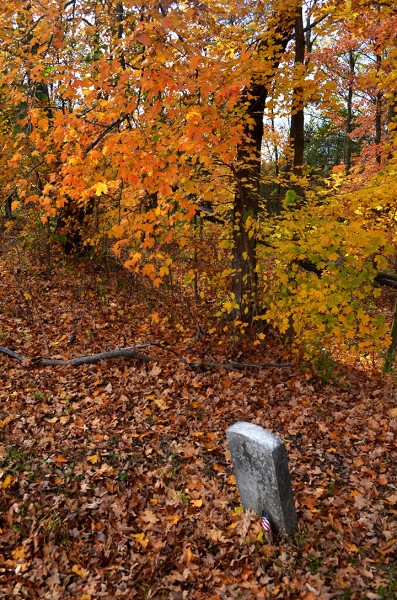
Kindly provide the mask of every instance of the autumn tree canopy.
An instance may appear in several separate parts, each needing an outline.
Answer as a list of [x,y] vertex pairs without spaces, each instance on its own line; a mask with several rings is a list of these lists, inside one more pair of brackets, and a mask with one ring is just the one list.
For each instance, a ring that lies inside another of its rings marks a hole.
[[265,321],[283,333],[292,334],[306,347],[339,343],[349,346],[359,341],[359,352],[390,345],[388,324],[373,308],[373,300],[381,293],[376,281],[395,286],[396,238],[397,151],[395,134],[397,105],[397,13],[393,1],[345,0],[232,1],[96,1],[10,0],[1,8],[0,76],[1,196],[11,215],[24,215],[31,235],[40,230],[55,251],[61,242],[68,253],[110,246],[125,267],[152,281],[157,288],[171,279],[195,291],[196,297],[212,295],[218,316],[230,313],[240,327]]

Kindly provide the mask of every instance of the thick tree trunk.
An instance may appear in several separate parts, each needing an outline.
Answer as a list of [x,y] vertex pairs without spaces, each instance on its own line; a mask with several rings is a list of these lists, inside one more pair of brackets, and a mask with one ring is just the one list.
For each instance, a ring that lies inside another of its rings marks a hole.
[[247,106],[247,116],[254,125],[246,123],[244,133],[245,143],[239,146],[237,155],[238,163],[235,171],[236,181],[236,190],[233,211],[233,290],[235,303],[239,306],[237,312],[241,318],[250,320],[257,310],[256,295],[257,280],[256,265],[256,233],[255,228],[259,210],[261,158],[261,149],[263,134],[263,117],[268,91],[266,85],[254,85],[245,94],[243,99]]
[[280,62],[282,56],[292,35],[295,11],[291,15],[284,10],[278,17],[277,25],[258,46],[258,53],[264,52],[264,60],[270,60],[266,51],[276,38],[281,40],[276,49],[272,48],[272,68],[267,76],[261,75],[261,83],[253,81],[252,85],[243,93],[242,102],[246,108],[246,118],[243,139],[237,150],[237,164],[235,170],[236,186],[233,211],[233,262],[232,290],[236,307],[234,314],[248,323],[258,311],[257,298],[257,219],[259,211],[261,168],[261,153],[263,133],[263,119],[265,106],[272,80]]

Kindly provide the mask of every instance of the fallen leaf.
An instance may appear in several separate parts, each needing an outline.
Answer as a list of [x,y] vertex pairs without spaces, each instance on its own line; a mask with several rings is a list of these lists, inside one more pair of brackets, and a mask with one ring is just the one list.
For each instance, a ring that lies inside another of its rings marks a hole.
[[387,497],[386,496],[386,501],[392,505],[397,504],[397,493],[395,494],[393,494]]
[[59,455],[55,457],[54,461],[59,464],[66,463],[68,462],[68,459],[67,459],[61,455]]
[[302,501],[305,506],[310,509],[312,509],[316,506],[318,499],[315,495],[308,495],[304,497]]
[[101,457],[97,454],[93,454],[95,455],[90,455],[86,457],[87,461],[91,463],[92,464],[97,464],[99,462],[100,458]]
[[89,572],[88,570],[81,567],[80,565],[76,564],[72,567],[72,571],[80,577],[84,579],[88,577],[89,576]]
[[165,518],[167,518],[167,520],[171,521],[173,525],[177,524],[180,521],[181,517],[180,515],[169,515]]
[[141,545],[143,549],[147,549],[146,548],[149,542],[149,539],[145,537],[145,534],[143,533],[139,533],[141,534],[131,534],[131,536],[135,541],[137,543]]
[[223,473],[227,472],[226,471],[225,467],[216,463],[213,465],[213,469],[218,472]]
[[13,480],[13,477],[9,474],[7,474],[4,480],[4,481],[0,482],[2,483],[0,484],[2,489],[5,489],[10,486]]
[[15,560],[19,560],[25,558],[25,548],[22,546],[18,546],[12,553],[13,559]]
[[198,508],[202,507],[203,501],[202,499],[197,499],[195,500],[191,499],[190,502],[190,504]]
[[140,517],[141,520],[147,523],[154,524],[158,522],[159,520],[155,513],[149,509],[146,509],[142,515]]
[[153,377],[157,377],[161,372],[161,369],[157,364],[153,366],[149,373],[149,375]]

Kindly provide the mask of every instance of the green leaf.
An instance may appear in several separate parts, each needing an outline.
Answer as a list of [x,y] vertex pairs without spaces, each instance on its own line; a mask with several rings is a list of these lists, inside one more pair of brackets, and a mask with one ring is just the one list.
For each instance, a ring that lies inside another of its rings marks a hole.
[[293,190],[288,190],[285,196],[283,203],[284,208],[288,208],[295,203],[295,202],[298,197],[295,191]]

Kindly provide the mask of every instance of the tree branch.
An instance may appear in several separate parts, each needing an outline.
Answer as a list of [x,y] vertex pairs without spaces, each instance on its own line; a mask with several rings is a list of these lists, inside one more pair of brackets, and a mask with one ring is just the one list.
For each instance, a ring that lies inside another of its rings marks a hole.
[[293,366],[289,363],[257,363],[217,362],[203,361],[195,363],[190,363],[178,353],[160,344],[150,343],[137,347],[121,348],[90,355],[77,357],[69,359],[34,358],[30,359],[19,354],[4,346],[0,346],[0,353],[3,353],[23,363],[27,363],[31,365],[50,366],[65,366],[70,365],[76,367],[86,364],[94,364],[102,360],[118,358],[130,358],[146,362],[156,362],[158,359],[152,356],[137,352],[136,348],[151,346],[155,346],[173,353],[189,368],[194,371],[202,371],[208,368],[220,369],[223,368],[231,371],[242,370],[246,368],[259,368],[268,367],[287,368]]
[[238,371],[243,370],[247,368],[260,368],[269,367],[284,368],[288,368],[292,367],[292,363],[272,363],[268,362],[260,363],[242,363],[232,362],[220,363],[207,361],[203,361],[198,363],[194,363],[190,365],[194,370],[201,371],[205,370],[205,368],[210,368],[219,369],[223,368],[230,371]]
[[85,364],[93,364],[106,359],[120,358],[121,357],[134,359],[146,362],[156,361],[157,359],[151,356],[139,353],[134,348],[123,348],[90,355],[77,357],[70,359],[49,359],[40,357],[31,359],[24,357],[3,346],[0,346],[0,352],[1,352],[21,362],[28,361],[32,364],[44,366],[55,366],[60,365],[62,366],[71,365],[76,367]]
[[104,129],[101,133],[84,151],[84,155],[87,155],[113,128],[122,123],[125,118],[123,116],[118,119],[114,121]]

